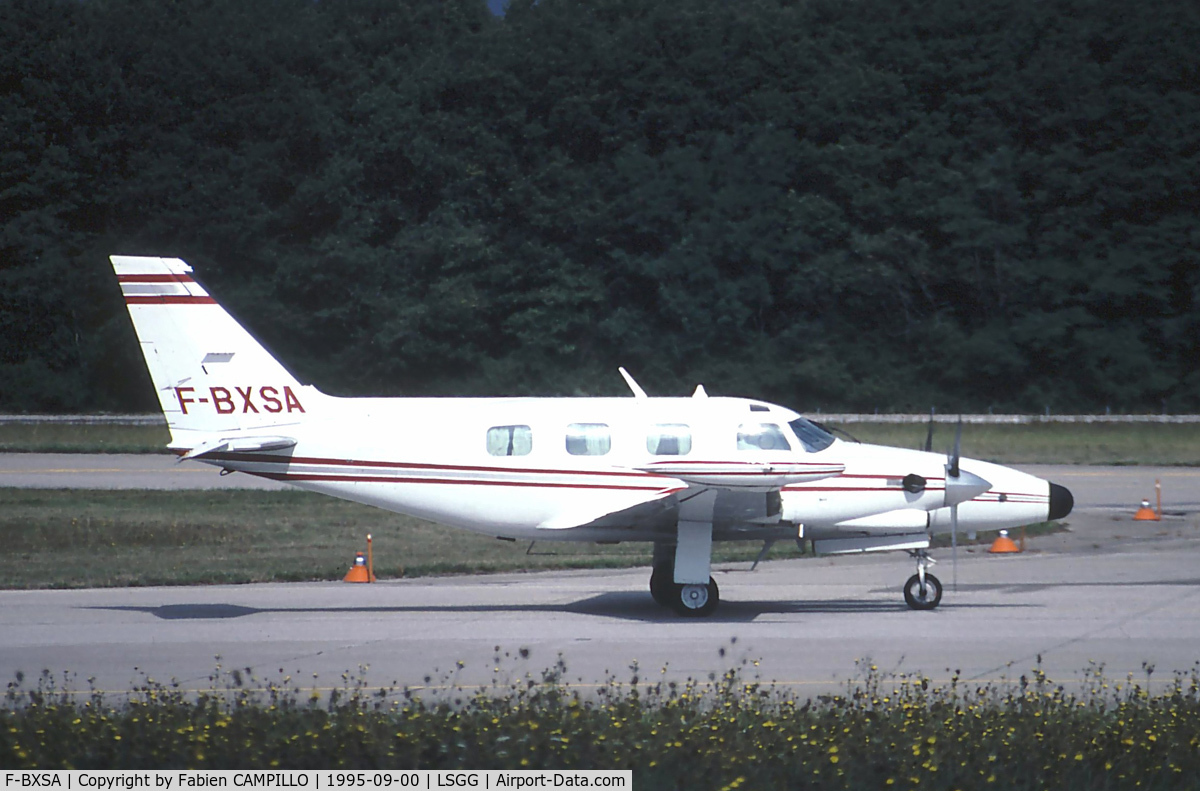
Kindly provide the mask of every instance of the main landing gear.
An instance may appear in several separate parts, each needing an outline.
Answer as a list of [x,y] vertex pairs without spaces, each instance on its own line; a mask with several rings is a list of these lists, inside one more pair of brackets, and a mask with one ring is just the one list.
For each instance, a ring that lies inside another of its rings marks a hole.
[[[674,582],[674,564],[662,557],[667,553],[656,548],[656,557],[649,583],[650,592],[655,602],[686,617],[704,617],[712,614],[719,604],[719,587],[710,575],[708,585],[696,584],[681,584]],[[937,562],[924,550],[909,551],[917,565],[917,573],[911,576],[904,585],[904,599],[912,610],[933,610],[939,605],[943,594],[943,585],[936,576],[928,572],[928,567]]]
[[682,585],[674,582],[674,565],[664,561],[654,565],[649,584],[651,594],[655,601],[662,606],[674,609],[678,613],[686,617],[704,617],[712,614],[716,609],[719,602],[719,587],[710,575],[707,585],[699,584]]
[[927,572],[928,567],[936,562],[924,549],[910,551],[910,555],[916,559],[917,567],[917,573],[910,577],[904,585],[904,598],[910,608],[916,610],[931,610],[937,607],[942,598],[943,588],[939,578]]

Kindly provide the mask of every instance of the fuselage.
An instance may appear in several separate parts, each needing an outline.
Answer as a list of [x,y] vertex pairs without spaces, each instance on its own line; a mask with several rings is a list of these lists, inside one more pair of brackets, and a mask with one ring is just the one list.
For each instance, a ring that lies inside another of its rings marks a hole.
[[[490,535],[541,540],[673,541],[679,497],[686,497],[690,481],[671,472],[716,469],[738,475],[719,497],[713,523],[713,540],[903,534],[951,529],[945,504],[946,456],[939,454],[841,441],[788,408],[760,401],[734,398],[444,398],[430,399],[334,398],[305,386],[293,395],[304,416],[293,425],[273,415],[270,430],[289,433],[297,442],[287,453],[216,453],[202,458],[210,464],[284,481],[303,488]],[[1044,480],[998,465],[963,458],[962,469],[986,479],[992,487],[960,506],[961,529],[984,530],[1045,521],[1049,516],[1050,485]],[[176,445],[184,447],[199,443],[176,430]],[[245,409],[249,429],[262,417]],[[915,491],[913,475],[924,483]]]

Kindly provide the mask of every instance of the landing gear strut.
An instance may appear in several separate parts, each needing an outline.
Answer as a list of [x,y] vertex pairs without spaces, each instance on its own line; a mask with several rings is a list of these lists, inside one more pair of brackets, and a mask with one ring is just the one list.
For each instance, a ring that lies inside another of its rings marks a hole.
[[711,574],[713,519],[718,491],[701,487],[679,498],[675,540],[654,542],[653,571],[650,582],[651,595],[659,604],[673,608],[679,614],[686,617],[704,617],[713,613],[719,604],[719,589]]
[[918,572],[908,579],[904,587],[904,598],[910,608],[916,610],[931,610],[937,607],[942,598],[943,588],[939,579],[927,571],[928,567],[936,562],[924,549],[909,552],[916,560]]

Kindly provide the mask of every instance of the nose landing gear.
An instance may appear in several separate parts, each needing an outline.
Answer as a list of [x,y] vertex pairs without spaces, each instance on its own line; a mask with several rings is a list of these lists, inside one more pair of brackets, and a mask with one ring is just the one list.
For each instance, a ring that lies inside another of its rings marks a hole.
[[931,610],[937,607],[941,600],[943,591],[942,585],[939,579],[927,571],[928,567],[936,562],[924,549],[910,551],[910,555],[916,559],[917,567],[917,573],[908,579],[904,587],[904,597],[907,604],[912,610]]

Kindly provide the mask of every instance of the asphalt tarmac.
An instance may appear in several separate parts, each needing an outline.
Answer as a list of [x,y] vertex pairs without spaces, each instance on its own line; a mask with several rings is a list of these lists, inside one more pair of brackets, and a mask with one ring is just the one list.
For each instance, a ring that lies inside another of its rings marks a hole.
[[155,489],[190,489],[235,488],[276,489],[290,488],[285,484],[242,474],[221,475],[219,468],[196,462],[179,462],[175,456],[166,454],[98,454],[0,453],[0,488]]
[[[955,591],[949,550],[937,550],[935,572],[947,586],[942,605],[933,612],[909,611],[900,590],[914,566],[905,554],[767,561],[751,574],[746,563],[719,565],[714,574],[723,591],[721,608],[713,619],[682,620],[654,605],[647,591],[648,569],[553,572],[390,581],[367,585],[312,583],[196,587],[0,592],[0,681],[24,673],[26,687],[44,668],[78,689],[96,688],[119,693],[152,679],[192,689],[208,688],[217,668],[247,670],[260,684],[289,676],[297,687],[327,690],[359,677],[370,687],[409,686],[451,696],[455,685],[515,684],[564,663],[566,680],[592,690],[607,680],[706,680],[735,667],[745,679],[773,682],[801,697],[843,690],[873,664],[884,674],[923,675],[942,681],[956,673],[969,682],[1014,682],[1038,666],[1056,682],[1074,686],[1096,667],[1112,680],[1138,679],[1169,683],[1172,671],[1190,672],[1200,658],[1200,469],[1030,467],[1073,490],[1078,504],[1065,532],[1029,540],[1025,554],[993,557],[981,547],[960,550]],[[1141,497],[1154,498],[1154,478],[1163,481],[1164,521],[1134,523],[1130,518]],[[38,469],[64,469],[60,456]]]

